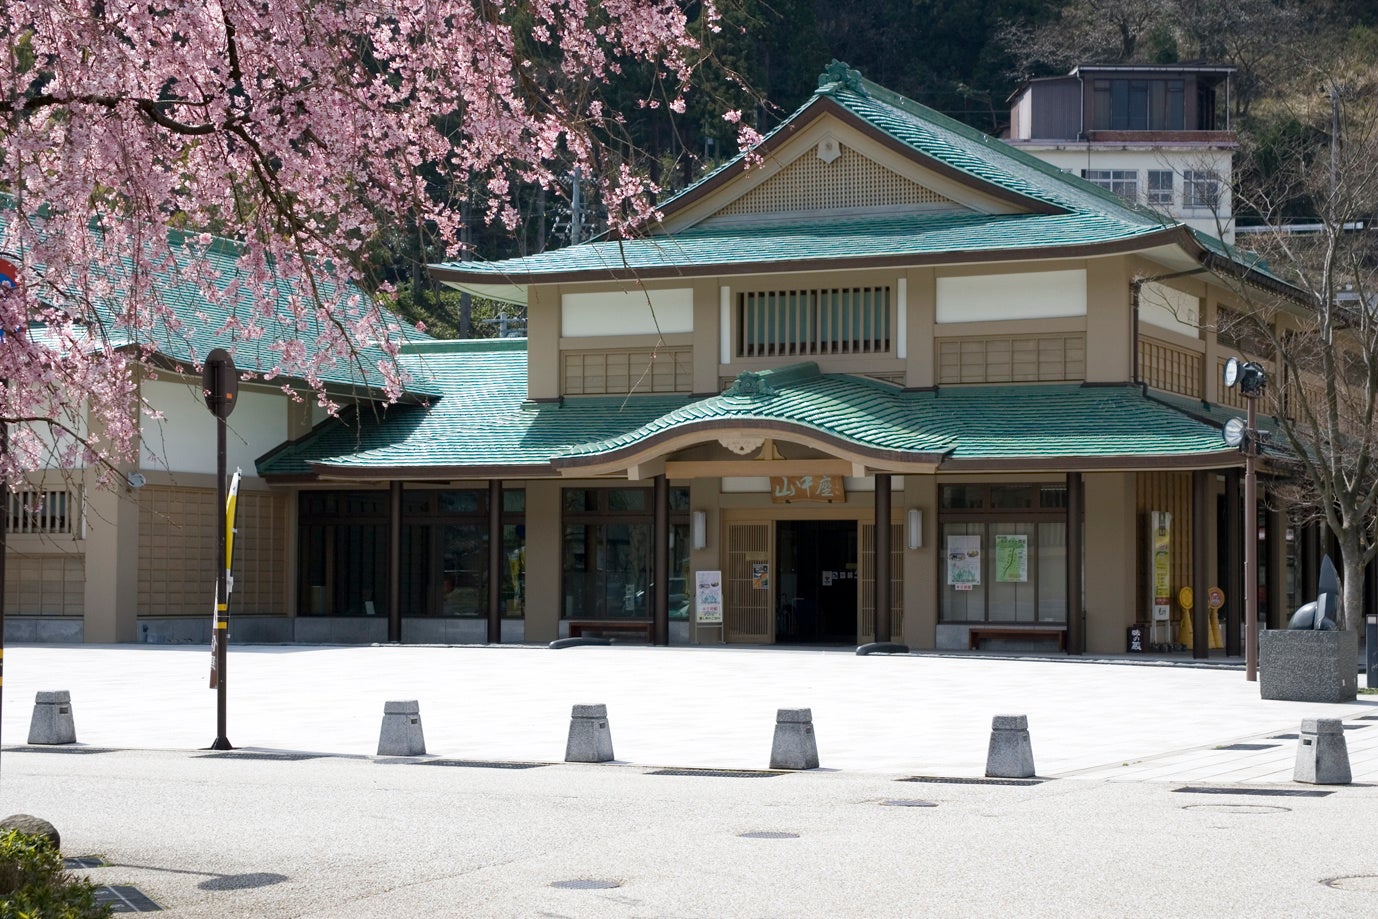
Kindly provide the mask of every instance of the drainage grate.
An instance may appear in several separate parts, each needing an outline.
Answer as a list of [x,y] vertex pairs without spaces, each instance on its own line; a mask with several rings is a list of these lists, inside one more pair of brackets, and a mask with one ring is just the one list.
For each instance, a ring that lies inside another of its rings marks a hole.
[[572,879],[552,882],[549,886],[559,889],[576,890],[595,890],[614,889],[621,886],[620,882],[610,880],[588,879]]
[[1368,721],[1378,721],[1378,714],[1372,714],[1370,715],[1360,716],[1355,720]]
[[96,901],[98,905],[108,905],[113,913],[137,913],[162,911],[162,907],[133,886],[104,886],[96,889]]
[[647,775],[690,776],[745,778],[768,777],[789,774],[783,771],[755,770],[706,769],[667,768],[649,771]]
[[737,834],[740,838],[755,839],[796,839],[800,837],[798,833],[779,831],[751,831]]
[[1233,744],[1218,746],[1214,749],[1220,750],[1233,751],[1254,751],[1278,748],[1279,744],[1253,743],[1235,743]]
[[1299,735],[1295,733],[1283,733],[1285,734],[1273,735],[1268,739],[1279,740],[1295,740],[1299,739]]
[[294,761],[300,761],[326,757],[328,754],[310,753],[272,752],[260,752],[244,751],[242,752],[222,752],[203,755],[197,758],[236,760]]
[[1025,779],[1003,778],[942,777],[924,776],[916,776],[898,779],[897,781],[939,784],[1020,786],[1031,786],[1043,783],[1046,779],[1034,778]]
[[86,754],[95,754],[115,752],[114,748],[105,748],[76,745],[27,745],[10,748],[5,752],[35,753]]
[[1184,786],[1173,790],[1179,793],[1234,795],[1296,797],[1323,797],[1331,795],[1334,791],[1322,790],[1300,789],[1283,787],[1273,788],[1246,788],[1224,787]]
[[1367,728],[1372,725],[1364,724],[1343,724],[1342,726],[1344,730],[1354,730]]
[[103,859],[98,856],[86,856],[84,857],[72,857],[63,859],[63,866],[66,870],[99,868],[105,866]]
[[888,799],[878,802],[883,806],[906,807],[933,808],[938,806],[935,802],[919,799]]
[[517,770],[536,768],[548,765],[544,763],[509,762],[493,761],[474,761],[450,759],[418,760],[417,765],[445,766],[452,767],[501,769]]

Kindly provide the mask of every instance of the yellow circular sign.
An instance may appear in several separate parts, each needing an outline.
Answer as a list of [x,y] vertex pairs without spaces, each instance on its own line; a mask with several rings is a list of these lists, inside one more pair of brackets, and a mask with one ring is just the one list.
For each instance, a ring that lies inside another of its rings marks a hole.
[[1208,607],[1212,610],[1217,610],[1224,606],[1225,598],[1225,594],[1220,588],[1216,587],[1209,588],[1207,596],[1208,600]]
[[1190,586],[1185,586],[1180,589],[1178,596],[1179,605],[1186,610],[1191,610],[1194,606],[1194,592]]

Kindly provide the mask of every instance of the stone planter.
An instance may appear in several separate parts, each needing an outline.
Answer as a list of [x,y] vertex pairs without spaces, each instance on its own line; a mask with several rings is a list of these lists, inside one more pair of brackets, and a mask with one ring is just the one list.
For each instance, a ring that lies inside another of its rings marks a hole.
[[1358,637],[1355,631],[1267,630],[1259,632],[1259,686],[1262,699],[1322,703],[1338,703],[1355,701],[1357,693],[1357,665]]

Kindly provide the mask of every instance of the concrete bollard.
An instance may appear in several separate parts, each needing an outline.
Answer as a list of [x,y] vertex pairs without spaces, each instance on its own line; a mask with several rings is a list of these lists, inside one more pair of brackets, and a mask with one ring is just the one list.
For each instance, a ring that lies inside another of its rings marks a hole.
[[377,753],[381,756],[418,756],[426,754],[425,742],[419,714],[419,702],[415,700],[386,701]]
[[802,770],[819,768],[819,759],[810,708],[778,710],[770,763],[771,769]]
[[565,761],[579,763],[597,763],[613,761],[614,757],[606,706],[602,704],[575,704],[572,709]]
[[996,715],[993,719],[985,776],[1007,778],[1028,778],[1036,775],[1026,715]]
[[69,691],[37,691],[28,738],[28,744],[55,745],[76,743],[76,738]]
[[1307,718],[1302,720],[1294,769],[1294,781],[1315,784],[1349,784],[1352,780],[1351,772],[1343,726],[1341,719]]

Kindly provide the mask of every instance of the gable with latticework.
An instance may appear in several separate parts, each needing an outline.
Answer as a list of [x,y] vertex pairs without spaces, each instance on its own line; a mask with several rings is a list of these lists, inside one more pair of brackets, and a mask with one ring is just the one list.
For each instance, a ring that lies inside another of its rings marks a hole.
[[810,150],[787,165],[771,178],[717,212],[716,216],[758,215],[906,206],[964,209],[956,202],[897,173],[843,145],[838,145],[838,157],[828,162]]

